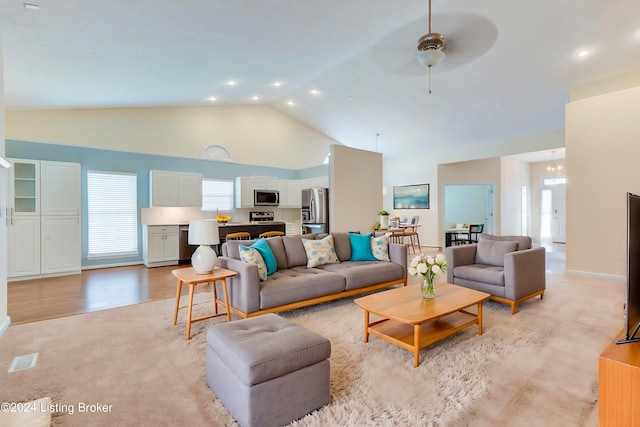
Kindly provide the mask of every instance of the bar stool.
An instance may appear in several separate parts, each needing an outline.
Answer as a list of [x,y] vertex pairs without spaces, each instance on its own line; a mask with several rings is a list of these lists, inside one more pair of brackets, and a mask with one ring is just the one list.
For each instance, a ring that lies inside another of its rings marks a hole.
[[250,240],[251,236],[249,232],[236,232],[234,233],[230,233],[225,236],[226,241],[227,240]]
[[280,236],[284,236],[285,234],[284,232],[278,231],[268,231],[260,234],[259,233],[259,238],[266,238]]

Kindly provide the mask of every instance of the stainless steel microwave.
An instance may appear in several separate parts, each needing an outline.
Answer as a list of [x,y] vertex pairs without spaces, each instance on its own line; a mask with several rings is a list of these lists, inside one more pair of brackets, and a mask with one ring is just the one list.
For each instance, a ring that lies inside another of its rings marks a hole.
[[254,190],[254,206],[279,206],[279,190]]

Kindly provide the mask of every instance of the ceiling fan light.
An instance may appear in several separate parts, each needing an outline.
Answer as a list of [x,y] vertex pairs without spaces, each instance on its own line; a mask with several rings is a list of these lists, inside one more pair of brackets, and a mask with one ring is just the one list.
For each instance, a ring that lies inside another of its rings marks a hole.
[[426,49],[428,50],[418,51],[418,60],[426,67],[431,67],[437,65],[445,56],[444,52],[438,48],[438,50],[432,49]]

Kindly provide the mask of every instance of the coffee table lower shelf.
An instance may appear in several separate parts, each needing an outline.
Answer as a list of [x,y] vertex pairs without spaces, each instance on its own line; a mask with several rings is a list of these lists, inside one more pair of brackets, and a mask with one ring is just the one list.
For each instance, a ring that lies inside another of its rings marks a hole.
[[[414,366],[418,367],[419,361],[419,350],[427,346],[445,338],[473,325],[478,325],[479,329],[479,334],[482,334],[482,327],[478,315],[462,310],[421,324],[412,325],[388,319],[379,320],[368,324],[367,333],[371,334],[400,347],[410,351],[414,354]],[[369,340],[365,335],[365,342]]]

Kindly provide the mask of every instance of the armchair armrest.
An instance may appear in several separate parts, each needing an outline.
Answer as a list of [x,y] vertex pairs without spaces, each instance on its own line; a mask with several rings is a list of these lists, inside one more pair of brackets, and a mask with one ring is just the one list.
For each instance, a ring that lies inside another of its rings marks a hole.
[[454,269],[459,266],[474,264],[476,255],[477,244],[467,244],[469,245],[452,246],[445,248],[445,256],[448,264],[447,275],[447,283],[453,283],[454,275]]
[[516,300],[546,289],[545,255],[546,251],[544,247],[538,247],[526,250],[512,252],[505,255],[504,275],[505,279],[505,297],[512,300]]
[[218,258],[218,266],[238,272],[238,275],[227,279],[230,304],[246,314],[260,310],[260,295],[261,285],[258,272],[257,265],[232,258],[223,256]]

